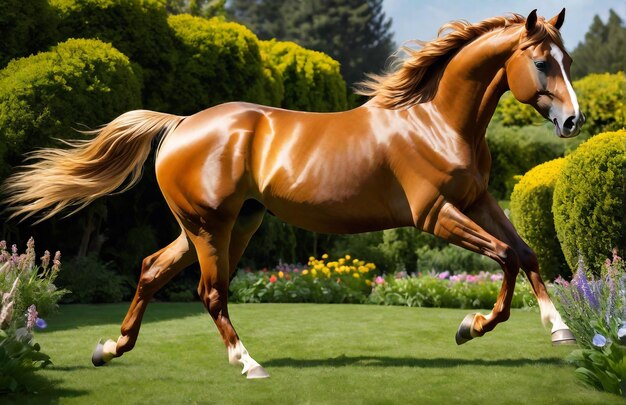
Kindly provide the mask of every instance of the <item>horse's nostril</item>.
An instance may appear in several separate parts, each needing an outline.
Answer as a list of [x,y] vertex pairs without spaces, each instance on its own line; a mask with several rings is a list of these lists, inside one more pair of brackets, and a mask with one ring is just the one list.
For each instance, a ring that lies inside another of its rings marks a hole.
[[570,116],[570,117],[566,119],[563,125],[563,128],[567,130],[571,130],[574,129],[575,125],[575,118],[574,116]]

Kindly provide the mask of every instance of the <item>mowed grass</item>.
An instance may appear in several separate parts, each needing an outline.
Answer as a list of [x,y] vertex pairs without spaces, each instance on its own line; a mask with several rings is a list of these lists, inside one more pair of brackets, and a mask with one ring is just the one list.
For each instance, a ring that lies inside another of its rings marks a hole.
[[269,371],[271,378],[264,380],[246,380],[237,368],[228,364],[226,352],[215,326],[200,304],[152,303],[146,314],[138,343],[134,350],[104,367],[94,368],[90,362],[91,351],[99,337],[116,338],[119,334],[119,326],[128,305],[64,306],[58,315],[48,319],[49,329],[36,335],[44,351],[51,355],[55,366],[37,373],[53,383],[41,386],[37,394],[0,397],[1,403],[122,404],[535,404],[623,404],[621,397],[595,391],[576,381],[573,367],[563,360],[573,347],[553,347],[540,322],[538,312],[514,310],[510,320],[485,337],[457,346],[453,339],[466,310],[370,306],[364,305],[264,304],[231,305],[230,312],[240,336],[253,357]]

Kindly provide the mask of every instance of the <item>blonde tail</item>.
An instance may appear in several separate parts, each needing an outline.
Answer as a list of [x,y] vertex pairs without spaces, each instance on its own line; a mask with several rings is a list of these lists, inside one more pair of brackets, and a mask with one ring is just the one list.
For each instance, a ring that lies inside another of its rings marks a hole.
[[22,170],[10,176],[3,185],[3,190],[11,217],[22,216],[24,219],[42,211],[42,216],[37,222],[50,218],[69,206],[77,206],[70,214],[83,208],[98,198],[116,191],[123,192],[134,186],[141,178],[142,168],[150,152],[152,140],[162,132],[164,137],[182,121],[184,117],[144,110],[135,110],[123,114],[101,129],[96,131],[88,132],[96,135],[93,139],[65,142],[72,148],[68,149],[47,148],[38,150],[30,154],[28,160],[36,161],[23,167]]

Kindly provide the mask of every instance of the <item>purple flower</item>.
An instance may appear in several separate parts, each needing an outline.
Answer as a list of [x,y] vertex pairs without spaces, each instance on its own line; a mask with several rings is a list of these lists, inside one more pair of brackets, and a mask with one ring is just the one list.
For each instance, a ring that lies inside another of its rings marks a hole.
[[34,304],[33,304],[28,307],[28,308],[26,316],[27,320],[26,325],[27,330],[32,330],[32,328],[36,325],[36,321],[38,317],[38,313]]
[[462,281],[463,277],[463,275],[453,275],[450,277],[450,281],[453,282],[457,282]]
[[39,329],[45,329],[47,326],[47,322],[43,319],[38,317],[35,322],[35,326]]
[[491,275],[490,279],[492,282],[499,281],[503,279],[503,274],[498,274],[500,273]]
[[607,338],[600,334],[595,334],[595,335],[592,340],[592,344],[597,347],[599,348],[603,348],[607,343]]
[[478,279],[478,277],[470,274],[466,276],[465,281],[469,283],[473,283],[477,281]]
[[600,305],[597,298],[591,289],[587,279],[585,275],[584,268],[582,260],[580,260],[578,269],[574,278],[572,282],[577,288],[582,295],[587,301],[591,307],[591,308],[596,310],[599,309]]
[[440,273],[437,275],[438,279],[442,279],[440,280],[446,279],[450,276],[450,272],[449,271],[445,271],[441,273]]

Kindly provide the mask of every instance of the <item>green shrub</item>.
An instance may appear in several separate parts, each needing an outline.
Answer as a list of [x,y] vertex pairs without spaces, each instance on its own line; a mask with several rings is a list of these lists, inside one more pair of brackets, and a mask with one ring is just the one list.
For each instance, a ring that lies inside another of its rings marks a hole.
[[43,50],[54,43],[57,37],[56,27],[57,21],[55,14],[47,0],[2,0],[0,4],[0,68],[4,67],[11,59],[28,55]]
[[272,64],[276,66],[282,77],[284,88],[284,96],[281,106],[285,108],[308,111],[338,111],[346,109],[346,86],[339,69],[339,63],[327,55],[320,52],[305,49],[292,42],[271,41],[260,41],[262,51],[267,55]]
[[0,71],[0,143],[6,144],[14,161],[21,160],[21,154],[38,146],[49,146],[52,138],[76,138],[76,132],[71,129],[83,124],[93,127],[106,123],[122,112],[138,107],[140,103],[140,86],[127,58],[108,44],[95,40],[73,39],[59,45],[48,52],[12,61],[6,68]]
[[508,92],[502,96],[495,111],[493,119],[505,126],[516,126],[521,127],[540,123],[545,119],[530,105],[521,103],[515,99],[512,93]]
[[557,179],[565,163],[565,158],[560,158],[539,165],[527,172],[515,187],[511,197],[510,207],[512,220],[520,235],[536,253],[540,269],[546,279],[554,280],[559,275],[565,277],[571,275],[560,246],[556,232],[552,213],[553,195]]
[[178,15],[168,17],[168,22],[177,39],[181,44],[178,50],[178,62],[175,72],[177,78],[174,91],[170,94],[169,100],[172,111],[182,114],[189,114],[220,103],[239,100],[278,105],[280,101],[280,82],[276,73],[271,67],[263,62],[256,36],[242,25],[214,18],[210,20],[189,15]]
[[615,131],[626,127],[626,77],[623,71],[613,74],[606,73],[600,74],[591,74],[573,83],[580,106],[581,111],[586,115],[586,121],[582,128],[584,132],[592,136],[602,132]]
[[165,110],[169,105],[167,101],[176,79],[172,74],[176,59],[175,53],[176,45],[167,21],[167,13],[163,1],[155,0],[49,0],[59,17],[59,30],[62,40],[70,38],[94,38],[110,43],[133,62],[141,65],[143,76],[143,98],[145,107],[157,110]]
[[448,271],[454,274],[466,272],[471,273],[476,273],[482,270],[496,271],[501,267],[493,260],[484,256],[451,244],[438,249],[434,249],[427,246],[417,248],[417,268],[421,273],[432,272],[443,272]]
[[553,208],[555,228],[565,257],[571,269],[575,269],[580,255],[592,271],[598,272],[602,264],[610,255],[613,248],[617,248],[623,255],[626,245],[626,130],[597,135],[584,143],[566,159],[565,165],[557,181],[554,195]]
[[59,286],[65,287],[72,292],[63,299],[64,303],[111,303],[121,301],[128,291],[128,288],[124,285],[123,278],[112,270],[108,263],[101,263],[95,255],[91,255],[84,257],[77,257],[65,263],[63,267],[63,271],[59,273],[58,282]]
[[550,160],[563,156],[567,148],[578,143],[575,137],[570,140],[557,138],[554,134],[554,130],[551,124],[539,126],[511,127],[506,127],[498,123],[494,123],[487,129],[487,141],[492,157],[492,162],[489,189],[496,199],[508,200],[516,182],[516,176],[521,175],[537,165]]

